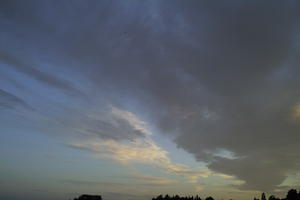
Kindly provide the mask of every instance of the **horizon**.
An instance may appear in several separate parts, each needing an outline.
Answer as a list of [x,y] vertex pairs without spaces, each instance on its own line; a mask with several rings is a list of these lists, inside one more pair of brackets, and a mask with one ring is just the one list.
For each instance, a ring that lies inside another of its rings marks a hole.
[[277,1],[241,0],[217,1],[151,0],[138,1],[120,0],[63,0],[59,1],[19,0],[0,0],[0,199],[15,200],[53,200],[74,198],[82,194],[99,194],[106,200],[148,200],[161,194],[188,196],[212,197],[217,200],[225,199],[252,200],[263,192],[283,198],[289,188],[300,189],[300,2],[296,0]]

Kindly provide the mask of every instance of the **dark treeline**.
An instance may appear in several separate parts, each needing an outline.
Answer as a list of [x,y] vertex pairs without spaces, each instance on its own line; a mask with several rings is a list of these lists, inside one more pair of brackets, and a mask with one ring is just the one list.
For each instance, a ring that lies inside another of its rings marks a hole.
[[[279,199],[281,198],[276,197],[273,195],[272,195],[267,198],[265,195],[265,193],[262,193],[261,198],[261,200],[268,200],[266,199],[271,200],[300,200],[300,190],[298,193],[297,190],[293,189],[292,189],[290,190],[289,190],[285,198]],[[254,200],[259,200],[258,198],[254,198]]]
[[[193,196],[188,196],[182,197],[178,195],[173,196],[169,196],[168,194],[164,196],[162,195],[160,195],[154,198],[151,199],[154,200],[202,200],[197,194],[195,197]],[[208,197],[204,200],[215,200],[211,197]]]
[[89,195],[85,194],[80,196],[79,197],[74,199],[75,200],[102,200],[102,197],[99,195]]
[[[292,189],[290,190],[289,190],[285,198],[281,198],[283,199],[273,196],[275,195],[272,195],[267,198],[264,192],[263,194],[262,192],[261,199],[257,198],[254,198],[254,200],[300,200],[300,190],[298,193],[296,189]],[[160,195],[154,198],[151,199],[154,200],[214,200],[214,198],[212,197],[208,197],[201,199],[197,194],[194,198],[194,196],[184,196],[184,197],[176,195],[174,196],[169,196],[168,194],[164,196],[162,195]]]
[[[254,200],[300,200],[300,190],[298,193],[296,189],[293,189],[289,190],[285,198],[279,198],[272,195],[267,198],[264,192],[263,194],[262,192],[261,199],[257,198],[254,198]],[[164,196],[162,195],[160,195],[156,197],[152,198],[152,200],[213,200],[215,199],[211,197],[207,197],[202,199],[197,195],[195,197],[193,196],[186,196],[182,197],[178,195],[170,196],[168,194]],[[102,197],[98,195],[81,195],[80,197],[73,199],[76,200],[102,200]]]

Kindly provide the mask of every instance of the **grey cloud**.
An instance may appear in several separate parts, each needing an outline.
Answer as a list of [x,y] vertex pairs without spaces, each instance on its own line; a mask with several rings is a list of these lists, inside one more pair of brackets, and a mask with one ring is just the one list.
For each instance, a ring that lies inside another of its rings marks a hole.
[[105,186],[114,187],[122,185],[125,185],[121,183],[106,182],[94,181],[75,180],[61,180],[59,181],[67,184],[70,184],[79,186],[83,185],[88,186]]
[[[61,180],[61,182],[74,185],[81,186],[81,185],[93,187],[94,186],[101,186],[114,187],[123,186],[134,185],[138,184],[138,186],[142,186],[159,187],[167,186],[170,183],[164,182],[162,182],[163,178],[159,179],[161,178],[154,177],[151,179],[152,178],[147,178],[143,177],[145,178],[133,178],[136,179],[137,183],[133,182],[134,183],[127,183],[129,182],[124,183],[120,182],[111,182],[93,181],[75,180]],[[128,176],[127,178],[129,178]]]
[[[57,117],[58,122],[63,126],[68,127],[73,133],[76,132],[83,136],[94,137],[99,137],[103,139],[121,140],[125,140],[129,141],[139,137],[141,138],[145,137],[147,130],[140,127],[136,127],[136,124],[133,124],[127,116],[120,116],[114,113],[113,113],[112,109],[118,109],[109,107],[104,109],[97,112],[93,111],[84,111],[72,110],[68,111],[70,116],[64,118]],[[102,106],[102,108],[106,106]]]
[[[295,107],[300,103],[299,86],[299,17],[300,9],[298,1],[228,1],[224,2],[190,1],[147,1],[132,3],[120,1],[109,2],[105,1],[80,4],[76,1],[70,7],[66,2],[59,4],[64,9],[58,10],[57,6],[28,6],[29,11],[13,6],[14,12],[7,12],[4,18],[18,24],[28,24],[30,33],[36,37],[52,38],[53,43],[45,41],[43,45],[49,44],[47,54],[76,63],[72,69],[89,78],[93,85],[95,94],[105,94],[109,100],[125,107],[129,101],[133,101],[145,111],[150,120],[165,134],[169,134],[178,146],[193,154],[197,160],[207,162],[210,169],[235,176],[245,181],[240,189],[270,190],[279,185],[290,172],[300,171],[299,146],[300,122],[291,119]],[[90,121],[92,131],[102,130],[110,136],[116,131],[111,125],[101,121]],[[221,158],[211,153],[223,148],[236,154],[236,159]],[[25,18],[24,21],[9,14],[22,9],[25,13],[31,11],[37,16]],[[131,131],[126,131],[127,135],[131,135]]]

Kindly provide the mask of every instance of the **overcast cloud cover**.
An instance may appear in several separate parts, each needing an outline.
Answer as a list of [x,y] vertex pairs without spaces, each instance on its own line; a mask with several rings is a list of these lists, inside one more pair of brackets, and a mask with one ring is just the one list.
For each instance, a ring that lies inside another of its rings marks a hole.
[[[101,139],[116,141],[132,141],[138,138],[147,138],[150,131],[135,116],[142,118],[148,126],[153,127],[174,141],[174,145],[192,154],[197,161],[206,162],[209,169],[215,172],[233,176],[245,182],[237,188],[244,190],[269,190],[278,189],[288,175],[300,172],[300,77],[299,59],[300,41],[300,5],[298,1],[176,1],[72,1],[8,1],[1,1],[0,12],[0,72],[2,87],[0,84],[0,115],[9,115],[7,111],[22,107],[28,111],[22,112],[28,122],[52,124],[45,132],[74,139],[79,137],[86,139],[97,137]],[[224,156],[224,152],[229,152],[230,156]]]

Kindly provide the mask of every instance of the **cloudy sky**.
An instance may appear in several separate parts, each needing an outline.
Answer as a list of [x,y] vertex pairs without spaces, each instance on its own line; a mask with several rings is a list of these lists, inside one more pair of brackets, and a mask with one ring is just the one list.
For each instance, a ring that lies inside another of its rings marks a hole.
[[105,200],[146,200],[158,194],[199,195],[203,197],[211,195],[218,199],[232,199],[249,200],[263,192],[280,195],[288,189],[300,185],[300,14],[300,4],[298,0],[275,1],[252,1],[240,0],[218,1],[153,0],[133,1],[121,0],[79,1],[75,0],[49,1],[25,1],[1,0],[0,5],[0,73],[0,198],[14,200],[51,200],[72,198],[83,193],[101,194]]

